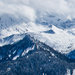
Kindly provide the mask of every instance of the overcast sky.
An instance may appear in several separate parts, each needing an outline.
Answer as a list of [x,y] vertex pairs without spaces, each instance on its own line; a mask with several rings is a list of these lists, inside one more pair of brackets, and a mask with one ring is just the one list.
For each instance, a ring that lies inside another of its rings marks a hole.
[[62,15],[68,17],[75,18],[75,0],[0,0],[0,14],[6,13],[10,13],[11,14],[24,16],[24,14],[27,18],[27,16],[31,18],[33,21],[37,16],[36,12],[40,12],[41,14],[41,15],[45,12],[57,14]]

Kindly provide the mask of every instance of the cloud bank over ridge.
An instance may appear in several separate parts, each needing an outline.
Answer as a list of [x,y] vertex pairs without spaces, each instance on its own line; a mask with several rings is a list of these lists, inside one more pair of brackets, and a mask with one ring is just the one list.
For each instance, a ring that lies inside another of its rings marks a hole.
[[36,0],[38,1],[34,0],[0,0],[0,14],[6,13],[11,14],[12,14],[19,17],[21,14],[21,16],[29,18],[31,21],[35,21],[35,20],[38,14],[38,16],[40,16],[44,15],[46,13],[53,14],[57,14],[62,17],[67,18],[67,17],[74,18],[75,18],[75,9],[74,11],[75,5],[75,1],[73,0]]

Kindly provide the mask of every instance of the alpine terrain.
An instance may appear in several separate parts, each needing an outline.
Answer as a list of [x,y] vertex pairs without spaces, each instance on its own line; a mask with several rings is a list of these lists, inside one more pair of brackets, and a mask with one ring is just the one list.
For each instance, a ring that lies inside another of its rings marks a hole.
[[75,1],[73,0],[36,0],[0,0],[0,75],[75,75],[75,9],[74,11],[75,5]]

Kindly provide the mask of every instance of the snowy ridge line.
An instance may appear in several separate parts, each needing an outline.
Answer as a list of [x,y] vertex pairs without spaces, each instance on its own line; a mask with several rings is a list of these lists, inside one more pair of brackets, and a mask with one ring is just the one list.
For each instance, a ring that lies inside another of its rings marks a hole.
[[[40,41],[45,43],[56,50],[59,50],[59,52],[66,53],[70,52],[71,50],[75,49],[75,36],[71,34],[70,35],[67,31],[60,29],[53,25],[49,26],[51,25],[47,26],[44,26],[40,24],[36,25],[35,23],[30,23],[26,24],[24,23],[22,24],[17,26],[17,25],[13,27],[12,26],[12,30],[10,30],[11,27],[4,30],[4,32],[2,32],[2,36],[3,35],[2,37],[6,37],[8,36],[9,39],[9,36],[15,34],[15,37],[13,39],[7,40],[7,44],[6,42],[7,45],[9,41],[9,44],[12,43],[10,41],[14,40],[13,41],[13,43],[17,41],[16,34],[20,41],[20,37],[21,39],[24,37],[19,34],[23,34],[24,35],[26,33],[31,34],[31,36],[32,36],[36,39]],[[0,42],[2,46],[2,44],[4,42]],[[6,35],[6,31],[8,34],[8,35]],[[17,35],[18,34],[20,35]]]
[[[0,46],[3,46],[7,44],[11,44],[16,42],[22,39],[23,39],[24,36],[20,36],[22,35],[20,34],[31,33],[32,36],[36,39],[42,42],[43,42],[59,52],[63,53],[67,53],[75,49],[75,37],[74,33],[75,29],[74,27],[75,27],[74,7],[75,5],[74,6],[75,1],[71,1],[67,0],[69,1],[61,0],[63,1],[58,0],[54,1],[56,0],[49,0],[45,1],[41,0],[38,0],[36,4],[36,1],[34,0],[12,0],[14,1],[6,0],[8,1],[4,0],[1,0],[0,3],[0,31],[1,29],[0,34]],[[72,7],[70,3],[74,3],[72,5]],[[14,36],[10,38],[10,36],[12,36],[13,34]],[[72,9],[74,12],[71,12]],[[59,9],[56,8],[60,7],[59,8]],[[38,6],[39,4],[39,8]]]

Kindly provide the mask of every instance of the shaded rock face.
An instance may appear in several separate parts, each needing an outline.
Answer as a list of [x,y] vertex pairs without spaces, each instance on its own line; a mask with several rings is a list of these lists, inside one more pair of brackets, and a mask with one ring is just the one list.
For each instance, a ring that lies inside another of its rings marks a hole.
[[[26,35],[23,40],[20,41],[16,43],[11,45],[7,45],[2,47],[0,47],[0,58],[1,56],[0,63],[0,75],[64,75],[70,73],[68,74],[72,75],[75,68],[75,63],[74,63],[75,61],[72,60],[67,57],[66,56],[66,55],[59,53],[50,47],[43,43],[35,40],[30,35]],[[29,50],[24,56],[21,55],[29,48],[33,50]],[[19,57],[15,60],[12,59],[17,55],[19,55]]]
[[[2,64],[6,67],[4,68],[2,68],[0,72],[0,74],[8,75],[12,74],[10,75],[41,75],[45,74],[50,75],[61,75],[59,74],[64,75],[65,75],[67,66],[64,65],[68,63],[65,62],[65,64],[63,63],[62,62],[60,59],[50,56],[51,55],[47,52],[40,50],[42,51],[38,51],[34,52],[33,53],[18,59],[15,61],[8,61],[4,63],[0,64],[0,68],[3,67]],[[49,58],[50,57],[52,58]]]
[[37,50],[31,53],[31,52],[26,55],[27,56],[19,57],[17,60],[13,61],[7,61],[0,63],[0,67],[1,71],[0,69],[0,75],[44,75],[42,74],[51,75],[63,75],[67,74],[67,69],[71,70],[70,71],[70,75],[73,71],[74,68],[75,70],[75,64],[74,63],[70,63],[65,60],[63,60],[57,57],[52,55],[50,52],[46,51],[41,48],[39,49],[41,50]]
[[47,31],[44,32],[46,33],[55,34],[55,32],[51,29]]
[[10,60],[14,59],[12,58],[15,57],[17,55],[21,56],[22,52],[28,48],[32,47],[34,44],[33,39],[32,41],[32,37],[31,39],[29,35],[27,35],[23,38],[24,39],[16,43],[11,45],[7,45],[2,47],[0,47],[0,51],[1,61]]
[[75,50],[71,51],[71,52],[67,54],[67,57],[70,59],[75,60]]

